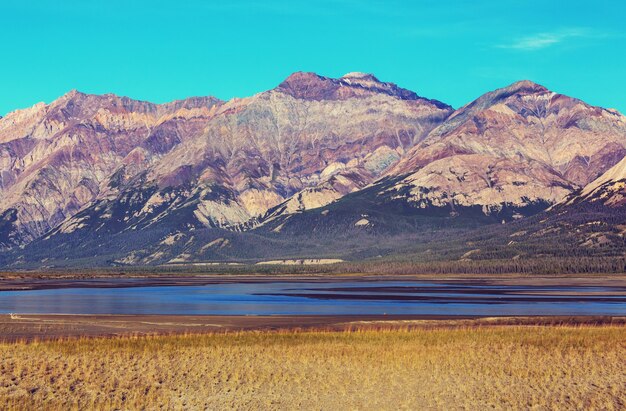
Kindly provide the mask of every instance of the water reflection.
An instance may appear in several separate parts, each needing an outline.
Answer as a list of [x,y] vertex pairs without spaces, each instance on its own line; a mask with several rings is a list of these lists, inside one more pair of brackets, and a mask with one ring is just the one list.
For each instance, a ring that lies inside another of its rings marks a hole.
[[0,313],[79,314],[182,314],[247,315],[347,315],[370,314],[478,315],[484,316],[503,315],[626,315],[626,292],[618,287],[580,287],[494,286],[456,283],[450,284],[419,282],[378,281],[374,283],[352,282],[315,283],[294,282],[217,284],[198,286],[173,286],[118,288],[77,288],[0,292]]

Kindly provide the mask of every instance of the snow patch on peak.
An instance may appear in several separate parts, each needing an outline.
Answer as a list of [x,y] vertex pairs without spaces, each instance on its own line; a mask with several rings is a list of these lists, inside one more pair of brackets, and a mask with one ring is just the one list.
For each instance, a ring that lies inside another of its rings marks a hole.
[[358,72],[350,72],[340,78],[346,80],[350,79],[354,79],[365,80],[371,81],[380,82],[374,75],[368,73]]

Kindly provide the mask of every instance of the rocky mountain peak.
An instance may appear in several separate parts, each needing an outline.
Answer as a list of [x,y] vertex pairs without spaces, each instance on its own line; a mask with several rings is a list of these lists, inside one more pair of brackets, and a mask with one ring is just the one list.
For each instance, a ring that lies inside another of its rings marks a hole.
[[84,96],[87,94],[82,92],[81,92],[76,89],[72,89],[66,93],[62,96],[61,95],[60,99],[66,99],[64,100],[71,99],[77,97]]
[[365,98],[377,94],[383,94],[403,100],[417,100],[441,109],[452,111],[452,107],[436,100],[432,100],[421,97],[414,92],[400,87],[393,83],[381,81],[372,74],[357,72],[351,72],[337,79],[325,77],[309,72],[296,72],[283,81],[275,90],[300,99],[317,100],[345,100],[351,98]]
[[328,79],[328,78],[317,74],[313,72],[298,71],[289,75],[278,87],[285,86],[290,84],[294,84],[310,82],[320,82]]
[[522,80],[511,84],[511,85],[486,93],[471,103],[459,110],[459,112],[467,111],[473,114],[479,111],[486,109],[495,105],[508,102],[512,98],[516,98],[534,95],[539,96],[549,94],[552,92],[543,86],[528,80]]
[[346,74],[338,80],[345,85],[366,89],[371,91],[383,93],[407,100],[415,100],[420,98],[417,94],[409,90],[403,89],[393,83],[381,82],[378,78],[371,74],[359,72],[352,72]]
[[[527,80],[523,80],[485,94],[456,111],[417,145],[386,174],[391,175],[411,174],[398,187],[411,192],[410,199],[418,204],[461,204],[468,199],[471,204],[481,203],[492,209],[502,205],[531,206],[540,202],[557,203],[571,192],[595,179],[622,158],[625,152],[626,123],[619,116],[570,97],[555,93],[542,86]],[[463,193],[450,201],[451,194]]]
[[503,88],[502,91],[507,91],[511,93],[541,93],[550,92],[547,88],[541,85],[529,80],[521,80],[511,84],[507,87]]
[[321,76],[311,72],[295,72],[286,78],[275,90],[287,94],[299,99],[319,100],[326,99],[333,99],[335,92],[340,88],[340,84],[335,80]]
[[414,92],[400,87],[393,83],[380,81],[377,77],[372,74],[360,72],[350,72],[338,79],[343,85],[351,87],[358,88],[372,92],[386,94],[404,100],[416,100],[427,101],[441,109],[453,109],[448,105],[444,104],[436,100],[428,100],[418,95]]
[[[361,192],[366,205],[371,201],[385,213],[398,209],[455,217],[476,214],[514,218],[537,212],[597,178],[626,155],[626,119],[618,114],[553,92],[526,79],[491,92],[455,111],[449,106],[365,73],[353,72],[335,79],[308,72],[295,72],[274,89],[246,98],[223,102],[212,97],[193,97],[160,105],[110,94],[94,95],[72,90],[56,101],[13,113],[0,120],[0,243],[10,247],[26,244],[49,234],[79,238],[149,227],[160,232],[261,229],[343,199],[347,194]],[[626,163],[607,182],[611,190],[621,190]],[[208,252],[207,243],[194,245],[196,252]],[[347,198],[346,207],[358,205],[352,196]],[[271,228],[274,235],[282,229],[278,226]]]

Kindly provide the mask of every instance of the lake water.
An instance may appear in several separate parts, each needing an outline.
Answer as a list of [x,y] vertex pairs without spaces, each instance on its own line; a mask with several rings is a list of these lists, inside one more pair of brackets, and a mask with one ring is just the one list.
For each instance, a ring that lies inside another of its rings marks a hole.
[[0,313],[39,314],[95,314],[264,315],[363,315],[386,314],[483,316],[544,315],[626,315],[626,296],[623,287],[537,286],[518,286],[410,281],[385,281],[365,282],[361,281],[321,282],[271,282],[215,284],[196,286],[137,286],[125,288],[89,288],[89,281],[78,282],[79,288],[69,288],[0,292]]

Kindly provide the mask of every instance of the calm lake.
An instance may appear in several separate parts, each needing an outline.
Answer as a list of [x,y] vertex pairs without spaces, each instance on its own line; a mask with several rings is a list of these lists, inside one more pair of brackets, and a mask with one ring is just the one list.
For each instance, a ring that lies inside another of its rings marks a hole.
[[88,280],[84,280],[69,288],[16,291],[0,291],[0,313],[45,314],[170,314],[191,315],[195,314],[234,315],[331,315],[386,314],[487,316],[540,315],[626,315],[626,297],[624,287],[554,286],[528,286],[488,285],[453,282],[389,281],[277,282],[239,283],[179,286],[137,286],[117,288],[91,288]]

